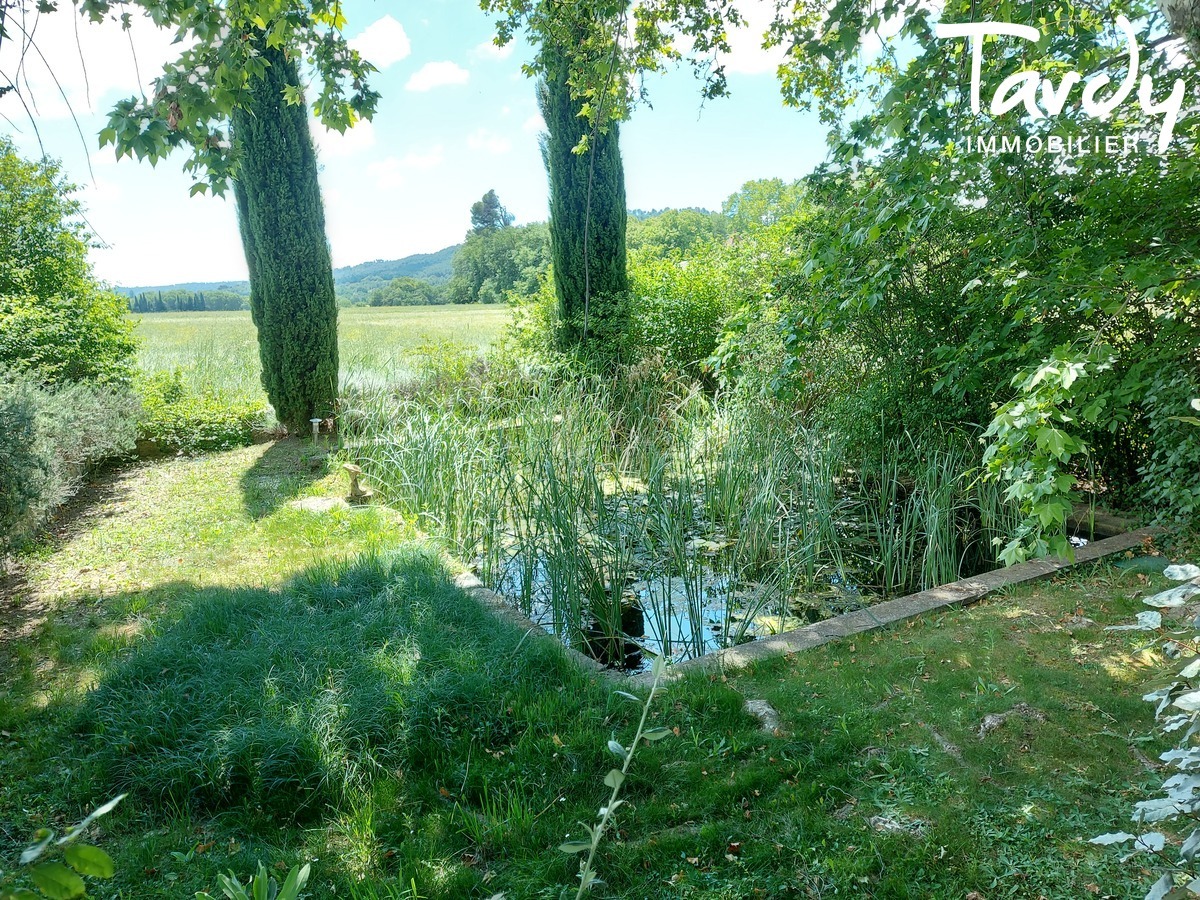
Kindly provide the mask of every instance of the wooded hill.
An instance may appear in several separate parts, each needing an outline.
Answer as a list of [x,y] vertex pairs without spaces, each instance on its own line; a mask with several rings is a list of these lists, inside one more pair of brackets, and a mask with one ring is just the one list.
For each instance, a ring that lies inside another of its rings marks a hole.
[[[462,245],[457,244],[432,253],[411,255],[397,260],[376,260],[334,270],[334,280],[340,306],[366,304],[369,292],[386,285],[396,278],[413,278],[436,285],[445,283],[452,275],[453,258]],[[180,291],[189,294],[231,293],[249,297],[249,284],[246,280],[227,282],[194,282],[156,286],[115,287],[114,291],[132,298],[145,295],[153,299],[160,293],[165,297],[176,296]]]

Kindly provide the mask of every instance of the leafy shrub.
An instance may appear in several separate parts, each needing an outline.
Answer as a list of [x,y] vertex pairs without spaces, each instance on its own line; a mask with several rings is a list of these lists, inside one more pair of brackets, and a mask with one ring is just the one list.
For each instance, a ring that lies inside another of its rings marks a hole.
[[11,379],[0,382],[0,420],[5,424],[0,430],[0,535],[11,535],[26,522],[33,507],[46,495],[53,476],[53,459],[38,427],[38,412],[43,402],[41,392],[26,380]]
[[692,377],[701,377],[705,365],[716,349],[723,322],[736,305],[736,288],[730,281],[725,262],[715,250],[710,248],[686,260],[675,257],[638,260],[632,268],[632,289],[637,299],[634,305],[634,325],[638,342],[643,352],[660,352],[667,364]]
[[1189,402],[1200,394],[1200,380],[1186,370],[1163,368],[1155,375],[1143,400],[1143,405],[1148,421],[1154,449],[1150,460],[1141,470],[1148,500],[1158,508],[1165,510],[1179,523],[1193,523],[1200,519],[1200,429],[1179,420],[1193,412]]
[[161,450],[181,450],[187,452],[210,450],[224,450],[252,443],[255,429],[264,426],[266,419],[266,405],[260,400],[245,398],[232,399],[213,393],[197,393],[185,385],[178,371],[156,373],[140,380],[138,387],[142,402],[142,412],[138,425],[139,439],[155,443]]
[[100,463],[127,453],[135,444],[136,398],[125,388],[70,382],[56,391],[40,386],[30,375],[0,374],[0,413],[6,426],[0,429],[0,546],[9,546],[20,541],[43,522],[48,515],[75,493],[83,476]]
[[546,356],[557,346],[558,312],[558,303],[555,293],[552,272],[539,277],[537,289],[528,295],[509,294],[508,299],[512,314],[511,322],[505,329],[502,343],[505,349],[516,355],[537,358]]
[[18,157],[8,139],[0,139],[0,367],[33,373],[46,385],[85,380],[103,383],[124,383],[130,380],[136,343],[126,313],[126,300],[102,288],[94,279],[86,257],[90,237],[79,221],[79,203],[70,197],[74,189],[63,181],[56,165],[49,162],[29,163]]

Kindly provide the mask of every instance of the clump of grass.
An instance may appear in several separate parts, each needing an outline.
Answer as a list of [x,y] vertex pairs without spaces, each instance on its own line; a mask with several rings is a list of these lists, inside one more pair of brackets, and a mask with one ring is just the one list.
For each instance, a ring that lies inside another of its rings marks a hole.
[[368,795],[377,776],[416,759],[428,761],[463,737],[485,742],[509,740],[520,727],[498,710],[495,703],[518,688],[526,692],[577,679],[562,660],[531,650],[515,654],[521,637],[453,587],[437,555],[429,547],[409,546],[390,553],[367,554],[351,562],[323,564],[295,579],[283,591],[214,589],[204,592],[182,618],[106,674],[85,705],[79,725],[95,748],[94,759],[104,783],[164,807],[216,810],[247,805],[259,807],[276,819],[309,818],[327,808],[348,809]]

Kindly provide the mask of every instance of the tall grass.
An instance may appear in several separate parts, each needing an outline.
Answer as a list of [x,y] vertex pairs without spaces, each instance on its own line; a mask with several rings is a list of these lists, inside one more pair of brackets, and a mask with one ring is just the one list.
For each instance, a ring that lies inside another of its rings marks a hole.
[[[339,347],[343,391],[379,390],[427,377],[430,361],[472,364],[477,354],[493,344],[510,316],[506,307],[437,307],[357,308],[339,310]],[[202,313],[163,313],[137,317],[137,332],[142,342],[138,360],[140,370],[146,374],[178,372],[192,393],[235,400],[264,399],[260,378],[261,370],[254,327],[248,312],[210,312]]]
[[[480,568],[483,579],[568,642],[617,663],[626,655],[620,617],[628,583],[642,581],[652,638],[664,653],[693,656],[794,620],[806,597],[827,594],[831,585],[866,585],[888,595],[954,579],[981,554],[980,522],[999,526],[1005,515],[1003,501],[969,482],[970,458],[961,446],[890,448],[875,465],[849,470],[836,436],[721,406],[683,386],[634,368],[610,380],[575,372],[532,373],[510,370],[505,380],[464,367],[448,378],[444,364],[419,390],[397,384],[388,389],[359,391],[342,416],[345,447],[376,481],[389,502]],[[902,467],[899,460],[916,455],[922,465]]]

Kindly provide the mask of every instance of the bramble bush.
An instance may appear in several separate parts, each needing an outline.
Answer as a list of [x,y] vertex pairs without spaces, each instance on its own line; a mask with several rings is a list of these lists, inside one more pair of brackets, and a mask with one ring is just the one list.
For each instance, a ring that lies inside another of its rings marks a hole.
[[154,443],[160,450],[189,452],[230,449],[252,443],[255,430],[265,426],[267,409],[263,400],[250,398],[230,398],[207,392],[198,393],[183,383],[181,372],[159,372],[140,378],[137,385],[142,404],[137,429],[139,439]]

